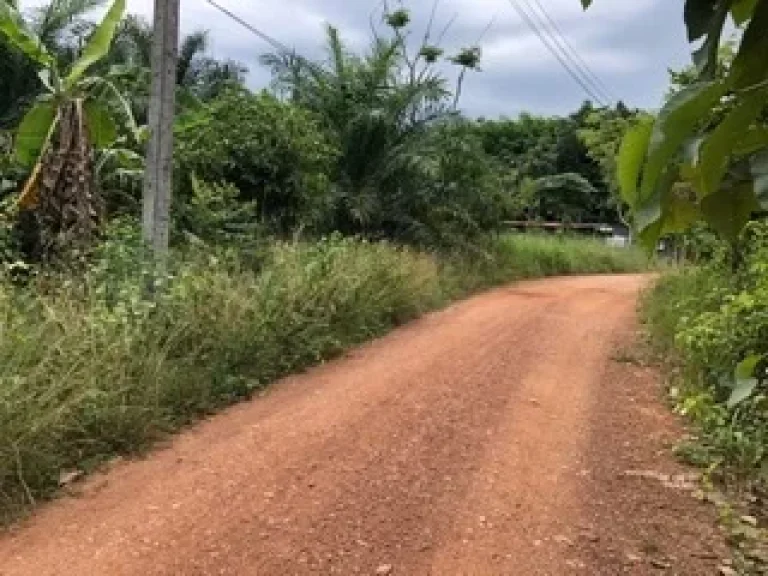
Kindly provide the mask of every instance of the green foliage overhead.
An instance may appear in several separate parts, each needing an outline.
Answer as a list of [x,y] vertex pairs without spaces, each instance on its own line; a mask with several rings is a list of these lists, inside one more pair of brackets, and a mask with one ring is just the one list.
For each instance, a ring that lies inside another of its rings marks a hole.
[[653,132],[653,118],[647,117],[639,120],[637,124],[628,131],[622,141],[617,159],[617,175],[620,189],[623,200],[633,209],[637,208],[641,203],[637,186],[643,166],[644,160]]
[[0,0],[0,32],[11,45],[22,52],[35,63],[43,67],[50,67],[55,60],[42,44],[38,36],[29,28],[17,9],[6,0]]
[[[639,232],[646,240],[649,247],[655,246],[657,238],[672,227],[668,223],[690,220],[677,212],[681,209],[691,214],[690,204],[681,205],[670,192],[678,181],[695,192],[697,209],[703,218],[732,242],[736,242],[743,227],[762,205],[763,165],[759,160],[767,149],[753,135],[763,132],[768,92],[768,0],[686,0],[684,16],[690,42],[703,40],[702,47],[694,54],[699,76],[690,79],[689,84],[672,95],[658,115],[645,151],[640,144],[639,132],[634,132],[619,165],[619,180],[623,182],[624,195],[634,200],[635,213],[644,217],[635,219]],[[727,15],[745,29],[732,62],[725,68],[718,65],[718,58],[722,56],[721,39]],[[641,176],[637,178],[638,160],[643,164]]]
[[[9,80],[0,81],[0,127],[14,127],[30,104],[41,91],[50,90],[59,83],[59,75],[54,73],[54,69],[64,70],[76,60],[93,26],[86,18],[89,11],[104,4],[106,0],[48,0],[47,2],[27,11],[23,17],[17,11],[9,27],[6,20],[5,30],[0,30],[0,77]],[[9,38],[11,34],[17,38],[20,34],[26,38],[25,45],[20,45]]]
[[[85,71],[107,55],[118,24],[122,18],[125,10],[125,0],[114,0],[113,4],[90,38],[81,55],[72,65],[66,79],[62,80],[62,74],[55,58],[40,60],[38,47],[42,45],[40,39],[31,32],[21,17],[7,20],[1,30],[8,39],[23,37],[29,41],[24,44],[14,43],[17,47],[24,50],[24,54],[33,61],[45,66],[40,74],[48,93],[38,95],[37,102],[29,111],[19,126],[16,144],[16,157],[25,167],[30,167],[37,161],[51,141],[58,116],[57,108],[77,99],[92,99],[99,94],[92,91],[96,78],[84,78]],[[85,110],[92,135],[96,135],[96,145],[110,145],[116,138],[116,125],[107,107],[89,103]]]
[[71,89],[83,76],[88,69],[107,55],[119,23],[122,19],[126,8],[126,0],[114,0],[113,4],[92,35],[79,58],[72,66],[64,82],[66,88]]

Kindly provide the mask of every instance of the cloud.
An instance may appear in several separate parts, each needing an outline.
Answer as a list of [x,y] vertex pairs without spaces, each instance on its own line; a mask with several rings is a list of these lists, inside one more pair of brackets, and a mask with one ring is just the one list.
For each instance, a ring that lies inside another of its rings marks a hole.
[[[533,33],[523,33],[516,36],[501,35],[483,45],[483,59],[484,69],[506,74],[524,73],[543,68],[557,68],[561,65],[557,58],[543,45],[539,37]],[[589,68],[596,74],[621,74],[635,72],[641,68],[645,61],[641,53],[629,52],[620,52],[603,47],[593,46],[586,46],[578,51],[581,59],[589,64]]]
[[[465,111],[476,116],[514,115],[524,110],[536,113],[569,113],[588,97],[516,12],[509,0],[441,0],[435,25],[436,32],[455,16],[455,21],[443,40],[448,53],[475,44],[482,35],[483,54],[482,72],[468,76],[462,101]],[[584,13],[578,0],[513,0],[522,5],[543,6],[565,34],[567,39],[616,97],[633,106],[657,107],[667,86],[667,69],[685,65],[690,61],[682,21],[682,2],[665,0],[596,0],[592,9]],[[352,46],[362,48],[367,44],[371,25],[380,21],[380,0],[217,0],[247,21],[308,57],[323,57],[324,23],[333,23]],[[258,63],[259,55],[270,50],[269,46],[202,0],[185,0],[182,10],[182,26],[185,31],[209,29],[215,56],[238,59],[251,68],[250,84],[255,88],[268,85],[269,75]],[[431,10],[432,0],[405,0],[413,13],[414,41],[420,39]],[[150,15],[153,0],[129,0],[129,10]],[[27,0],[23,6],[38,4],[45,0]]]

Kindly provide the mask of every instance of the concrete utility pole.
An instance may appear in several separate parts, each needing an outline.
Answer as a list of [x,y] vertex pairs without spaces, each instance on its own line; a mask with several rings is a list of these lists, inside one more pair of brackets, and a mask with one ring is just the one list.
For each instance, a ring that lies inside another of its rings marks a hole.
[[155,0],[154,15],[154,30],[152,54],[152,77],[151,96],[149,108],[149,123],[150,137],[147,154],[143,198],[143,234],[145,241],[152,246],[157,255],[164,255],[168,251],[173,162],[173,125],[175,110],[175,93],[178,55],[180,0]]

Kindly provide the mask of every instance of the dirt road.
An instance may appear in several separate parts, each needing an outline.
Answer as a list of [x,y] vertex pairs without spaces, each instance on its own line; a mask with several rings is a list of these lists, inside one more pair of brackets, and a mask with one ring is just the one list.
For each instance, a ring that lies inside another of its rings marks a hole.
[[667,449],[681,431],[663,404],[657,374],[628,361],[635,330],[636,295],[646,280],[635,276],[560,279],[526,283],[482,295],[420,320],[333,363],[281,382],[260,398],[234,408],[189,431],[143,461],[120,464],[79,488],[80,495],[55,502],[9,533],[0,536],[1,576],[173,575],[233,574],[246,575],[358,574],[531,576],[648,574],[713,575],[725,554],[710,510],[674,484],[685,484]]

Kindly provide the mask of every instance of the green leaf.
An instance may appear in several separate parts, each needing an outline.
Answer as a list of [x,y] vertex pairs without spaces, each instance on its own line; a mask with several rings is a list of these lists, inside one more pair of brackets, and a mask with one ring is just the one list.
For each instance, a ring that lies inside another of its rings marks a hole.
[[[685,231],[700,217],[700,210],[693,198],[693,191],[690,184],[680,184],[679,181],[684,167],[676,164],[669,164],[664,171],[651,198],[634,208],[633,213],[634,224],[643,245],[649,251],[655,248],[661,236],[667,233],[673,233]],[[689,141],[688,148],[695,148],[694,144]]]
[[763,355],[751,355],[738,364],[735,371],[735,381],[743,380],[755,377],[758,364],[763,360]]
[[118,136],[116,123],[108,109],[99,103],[94,101],[89,101],[85,103],[84,108],[87,126],[92,146],[98,149],[108,148],[116,141]]
[[661,235],[676,233],[682,233],[690,229],[691,226],[701,218],[701,212],[698,205],[693,197],[695,194],[691,188],[685,185],[677,185],[672,187],[664,207],[663,221]]
[[683,179],[690,184],[694,190],[698,190],[701,186],[700,151],[705,138],[696,137],[688,140],[681,146],[681,155],[680,174]]
[[758,1],[759,0],[736,0],[731,7],[731,14],[734,21],[737,26],[741,26],[751,18]]
[[734,408],[752,396],[759,383],[757,379],[751,378],[747,379],[738,380],[727,403],[728,408]]
[[638,233],[637,236],[640,246],[649,254],[653,254],[657,249],[662,228],[662,221],[659,220]]
[[118,25],[122,19],[126,8],[126,0],[116,0],[94,32],[84,49],[81,56],[74,64],[65,81],[65,87],[70,90],[91,66],[107,55]]
[[640,199],[651,198],[665,168],[675,157],[684,143],[701,123],[709,117],[712,108],[720,99],[727,89],[723,82],[702,82],[681,90],[671,98],[659,114],[655,124],[649,147],[648,158],[643,173]]
[[620,147],[617,165],[617,176],[623,200],[632,207],[638,206],[639,200],[638,186],[640,173],[644,163],[651,137],[654,122],[653,118],[647,117],[642,119],[637,125],[627,131]]
[[55,121],[57,110],[54,102],[39,102],[25,115],[17,131],[15,146],[15,155],[20,164],[26,167],[32,167],[41,155]]
[[38,73],[38,77],[43,84],[50,92],[54,91],[52,82],[51,73],[51,69],[41,69]]
[[38,37],[27,26],[17,9],[5,0],[0,0],[0,34],[5,37],[9,44],[18,49],[37,64],[44,67],[49,67],[54,65],[54,58],[45,48]]
[[706,39],[700,48],[693,53],[693,61],[702,78],[714,79],[717,69],[718,59],[718,55],[722,33],[729,11],[729,6],[728,2],[721,2],[712,16],[706,31]]
[[753,16],[745,32],[738,52],[733,63],[730,74],[730,81],[734,88],[742,90],[754,87],[768,78],[768,32],[768,0],[761,0],[755,7]]
[[664,230],[666,220],[669,216],[670,209],[674,209],[670,202],[672,190],[679,177],[679,170],[677,166],[670,165],[665,171],[653,196],[640,207],[636,208],[633,213],[634,224],[643,245],[649,250],[655,247]]
[[117,149],[115,152],[115,158],[120,165],[124,167],[135,167],[140,168],[144,167],[145,157],[129,149]]
[[589,8],[591,5],[593,0],[581,0],[582,6],[585,10]]
[[741,157],[749,155],[768,147],[768,128],[756,127],[758,128],[752,128],[744,132],[738,140],[733,151],[733,156]]
[[703,215],[709,225],[729,242],[735,243],[738,239],[741,232],[753,213],[760,208],[751,184],[743,184],[732,187],[722,186],[716,193],[706,196],[700,203]]
[[757,118],[765,106],[766,98],[766,90],[750,92],[743,97],[709,136],[705,140],[701,147],[700,157],[701,181],[701,188],[699,192],[702,197],[714,193],[718,190],[729,164],[733,150],[741,135],[745,133]]
[[641,233],[655,224],[661,222],[663,212],[662,203],[660,198],[655,198],[633,211],[633,222],[638,232]]
[[113,97],[114,103],[121,114],[125,122],[127,128],[130,132],[137,143],[141,143],[141,135],[134,116],[131,105],[115,84],[108,80],[99,77],[92,79],[93,84],[104,87],[109,94]]

